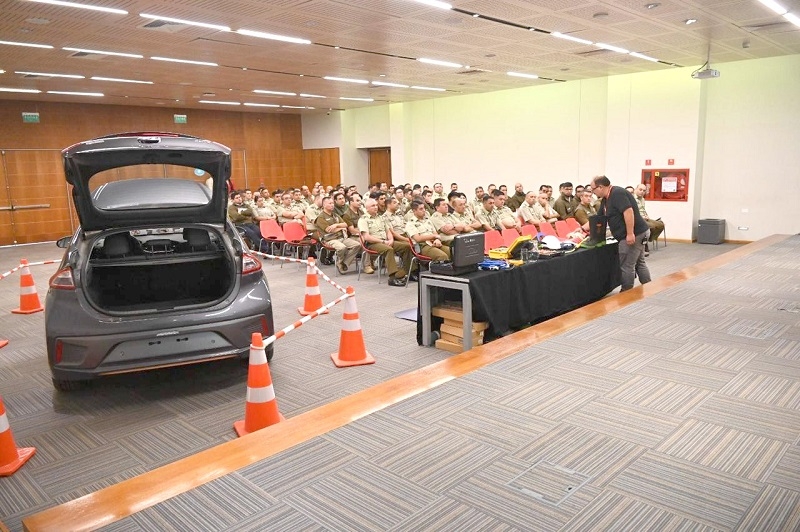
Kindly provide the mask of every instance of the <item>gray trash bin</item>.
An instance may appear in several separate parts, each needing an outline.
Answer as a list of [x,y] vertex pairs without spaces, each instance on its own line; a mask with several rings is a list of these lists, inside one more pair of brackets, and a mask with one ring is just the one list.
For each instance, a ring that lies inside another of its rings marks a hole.
[[698,243],[705,244],[720,244],[724,242],[725,232],[725,219],[702,219],[698,221]]

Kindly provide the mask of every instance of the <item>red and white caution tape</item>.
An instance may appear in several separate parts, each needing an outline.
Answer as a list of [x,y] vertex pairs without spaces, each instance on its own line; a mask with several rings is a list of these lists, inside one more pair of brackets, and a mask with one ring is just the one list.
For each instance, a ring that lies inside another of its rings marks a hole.
[[268,338],[264,339],[264,343],[265,347],[271,344],[291,331],[298,328],[315,317],[317,317],[337,304],[353,296],[353,294],[348,294],[346,293],[338,298],[323,306],[297,321],[272,335]]

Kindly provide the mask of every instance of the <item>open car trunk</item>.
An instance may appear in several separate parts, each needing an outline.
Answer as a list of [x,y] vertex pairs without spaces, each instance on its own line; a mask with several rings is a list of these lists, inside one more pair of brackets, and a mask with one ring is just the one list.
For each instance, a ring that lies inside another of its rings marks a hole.
[[233,259],[217,235],[213,235],[204,229],[192,228],[166,233],[161,229],[155,236],[150,230],[141,232],[123,232],[109,235],[94,245],[84,278],[86,294],[97,308],[111,313],[162,310],[213,305],[231,293],[236,278]]

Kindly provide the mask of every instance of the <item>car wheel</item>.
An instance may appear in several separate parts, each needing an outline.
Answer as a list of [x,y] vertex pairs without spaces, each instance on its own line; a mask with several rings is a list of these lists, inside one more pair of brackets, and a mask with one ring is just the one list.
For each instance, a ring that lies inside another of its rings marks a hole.
[[78,390],[84,388],[88,385],[88,381],[82,380],[64,380],[52,378],[53,385],[56,390],[64,392],[68,392]]
[[274,350],[274,345],[267,346],[266,353],[268,363],[272,361]]

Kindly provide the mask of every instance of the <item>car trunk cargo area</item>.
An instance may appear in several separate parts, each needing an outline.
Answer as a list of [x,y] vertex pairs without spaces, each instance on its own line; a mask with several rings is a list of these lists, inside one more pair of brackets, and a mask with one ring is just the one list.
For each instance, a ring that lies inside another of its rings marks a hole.
[[[200,305],[209,305],[227,296],[236,277],[232,272],[233,265],[226,250],[208,243],[198,250],[185,243],[164,239],[139,241],[124,232],[105,239],[104,246],[94,250],[88,265],[84,280],[87,294],[95,306],[109,312],[133,312],[143,310],[163,310]],[[120,246],[113,238],[122,234],[129,242]]]

